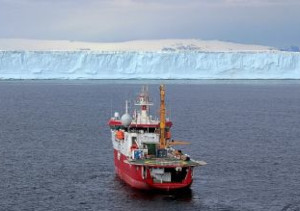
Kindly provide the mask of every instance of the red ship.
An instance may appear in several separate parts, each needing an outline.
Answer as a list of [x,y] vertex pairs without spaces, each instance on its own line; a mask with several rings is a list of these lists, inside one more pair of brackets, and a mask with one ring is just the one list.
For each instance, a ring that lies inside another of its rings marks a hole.
[[119,177],[131,186],[138,189],[144,189],[148,190],[152,189],[171,190],[190,187],[193,180],[193,167],[205,165],[205,161],[196,161],[192,159],[187,155],[171,147],[175,145],[187,144],[187,142],[177,141],[172,140],[170,131],[172,124],[170,120],[166,118],[165,99],[165,89],[164,85],[160,85],[160,118],[154,118],[149,114],[150,108],[154,104],[150,101],[147,87],[143,87],[135,103],[141,109],[134,111],[132,116],[128,112],[128,103],[126,100],[126,111],[120,119],[119,112],[115,112],[114,117],[111,118],[108,123],[111,129],[112,140],[114,151],[114,158],[115,170]]

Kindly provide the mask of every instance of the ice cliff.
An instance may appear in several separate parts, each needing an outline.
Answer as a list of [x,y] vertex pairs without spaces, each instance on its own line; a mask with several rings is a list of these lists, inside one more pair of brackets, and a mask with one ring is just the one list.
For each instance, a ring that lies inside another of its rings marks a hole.
[[0,52],[0,78],[3,79],[300,79],[300,53],[279,51],[225,52],[181,51],[134,52],[92,51],[88,50],[74,51],[18,51],[4,50]]

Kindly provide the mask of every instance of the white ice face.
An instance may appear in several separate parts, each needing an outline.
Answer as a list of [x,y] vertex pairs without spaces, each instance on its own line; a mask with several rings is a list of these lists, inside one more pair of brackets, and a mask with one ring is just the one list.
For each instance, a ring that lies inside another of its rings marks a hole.
[[292,52],[273,51],[259,52],[209,52],[185,51],[179,52],[108,52],[74,51],[0,51],[0,79],[300,79],[300,53]]

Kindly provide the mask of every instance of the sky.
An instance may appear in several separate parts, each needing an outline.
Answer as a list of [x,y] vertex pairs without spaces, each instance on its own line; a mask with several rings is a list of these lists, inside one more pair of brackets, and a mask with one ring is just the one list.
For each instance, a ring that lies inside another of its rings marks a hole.
[[61,40],[94,41],[99,42],[115,42],[133,40],[164,39],[193,39],[216,40],[253,44],[259,44],[280,47],[286,47],[292,45],[300,46],[300,0],[0,0],[0,38],[15,38]]

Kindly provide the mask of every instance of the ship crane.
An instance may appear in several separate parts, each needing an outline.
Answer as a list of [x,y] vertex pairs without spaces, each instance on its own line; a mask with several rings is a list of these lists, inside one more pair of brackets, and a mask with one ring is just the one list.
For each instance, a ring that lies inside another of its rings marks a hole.
[[160,85],[160,149],[165,149],[166,145],[166,134],[165,127],[166,119],[165,115],[166,111],[165,106],[165,89],[164,85]]

